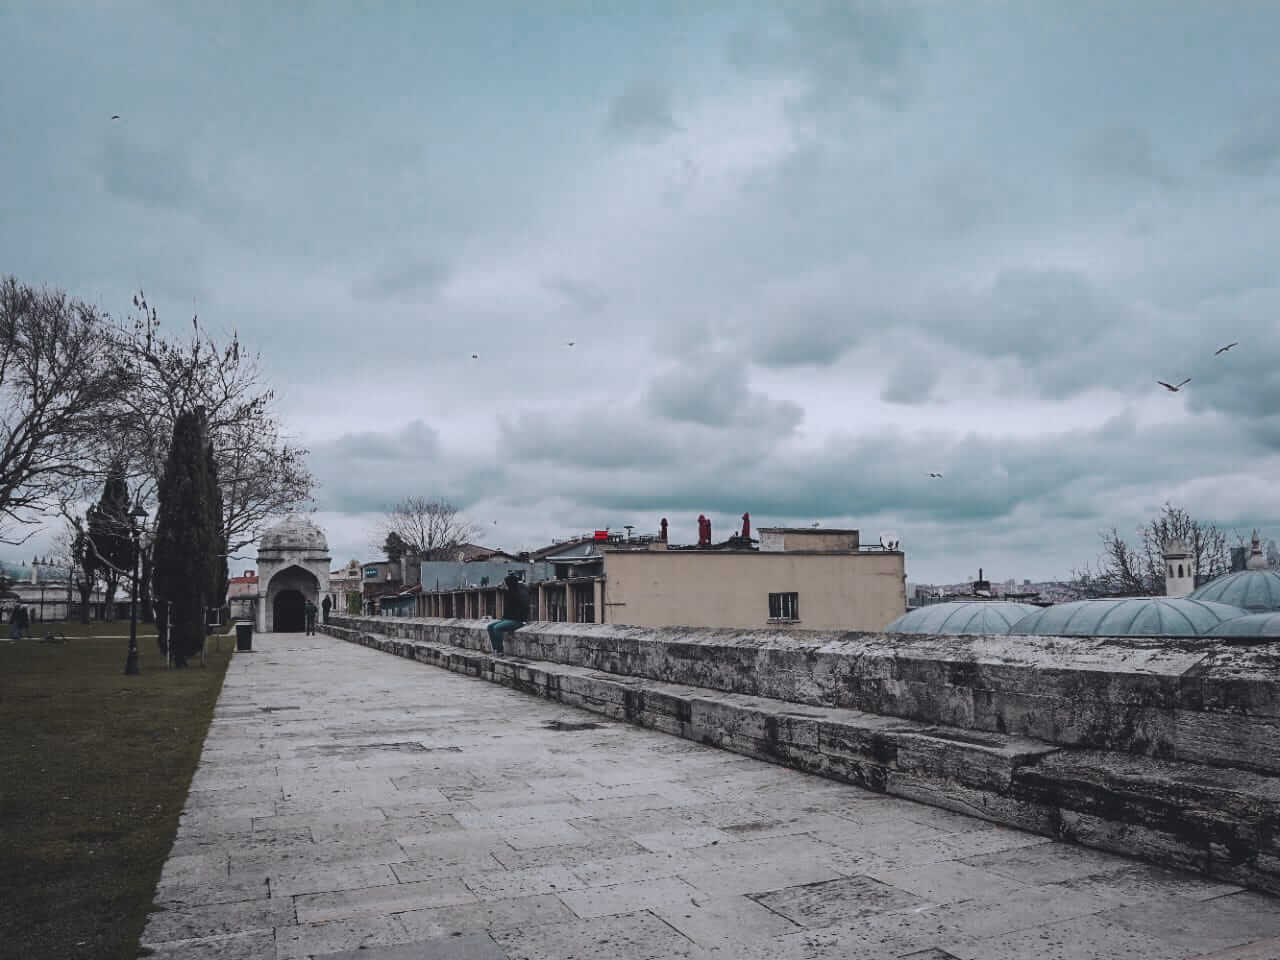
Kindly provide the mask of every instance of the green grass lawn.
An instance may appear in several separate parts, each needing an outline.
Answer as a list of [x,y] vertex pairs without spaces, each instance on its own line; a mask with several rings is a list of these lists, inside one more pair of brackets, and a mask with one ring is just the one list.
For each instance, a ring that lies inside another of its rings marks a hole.
[[[97,635],[74,637],[65,644],[46,644],[34,639],[0,644],[0,932],[0,957],[133,958],[161,869],[169,850],[235,641],[223,637],[219,653],[210,638],[208,665],[166,670],[151,629],[139,638],[141,676],[123,676],[128,640],[105,639],[102,634],[128,633],[129,621],[90,625]],[[36,636],[43,636],[53,624],[36,624]]]

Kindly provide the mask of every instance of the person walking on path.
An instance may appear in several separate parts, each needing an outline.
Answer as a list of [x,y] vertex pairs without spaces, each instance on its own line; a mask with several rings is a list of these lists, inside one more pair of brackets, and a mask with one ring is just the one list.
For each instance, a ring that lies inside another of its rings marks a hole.
[[23,632],[28,629],[30,622],[30,618],[26,607],[21,605],[16,607],[13,614],[12,633],[13,639],[18,640],[23,639]]
[[322,613],[322,618],[321,622],[327,624],[329,619],[332,603],[330,598],[327,594],[323,600],[321,605]]
[[527,622],[528,612],[528,599],[527,588],[514,572],[509,572],[504,581],[506,590],[503,609],[504,619],[490,623],[487,627],[493,652],[500,654],[504,653],[504,632],[513,632],[521,627]]
[[317,613],[317,608],[313,601],[308,598],[305,608],[306,634],[310,635],[315,633],[315,629]]

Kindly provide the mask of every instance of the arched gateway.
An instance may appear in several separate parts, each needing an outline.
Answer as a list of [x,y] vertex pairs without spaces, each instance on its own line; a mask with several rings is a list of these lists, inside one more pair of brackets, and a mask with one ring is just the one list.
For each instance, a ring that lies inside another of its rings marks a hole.
[[321,597],[328,593],[328,579],[331,560],[325,534],[306,517],[291,515],[283,521],[267,530],[260,540],[258,555],[258,585],[257,629],[262,632],[302,632],[305,628],[305,605],[308,600],[319,606]]

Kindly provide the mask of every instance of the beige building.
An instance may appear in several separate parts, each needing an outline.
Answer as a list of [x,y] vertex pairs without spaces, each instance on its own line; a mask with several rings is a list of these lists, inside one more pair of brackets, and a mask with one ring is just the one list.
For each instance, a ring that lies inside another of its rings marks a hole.
[[[878,631],[906,611],[904,553],[878,545],[862,548],[856,530],[761,528],[759,549],[731,546],[670,548],[663,542],[612,539],[595,547],[585,543],[546,559],[555,576],[530,583],[531,619],[560,622],[598,622],[643,626],[756,627]],[[418,616],[478,618],[503,616],[503,591],[498,581],[481,586],[421,592],[416,604]]]

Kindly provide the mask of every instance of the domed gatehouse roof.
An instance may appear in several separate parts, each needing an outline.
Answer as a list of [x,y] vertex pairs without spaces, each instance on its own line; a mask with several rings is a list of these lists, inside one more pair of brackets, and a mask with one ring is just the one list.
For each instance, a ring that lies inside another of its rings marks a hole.
[[328,553],[327,539],[323,531],[308,518],[298,514],[291,514],[283,520],[265,531],[259,540],[259,553],[265,553],[289,551],[324,554]]
[[1269,639],[1280,639],[1280,611],[1253,613],[1226,621],[1213,629],[1207,636],[1218,638],[1246,638],[1262,640]]
[[1252,612],[1275,611],[1280,610],[1280,574],[1272,570],[1249,569],[1220,576],[1189,594],[1189,599],[1202,600],[1230,604]]
[[1206,637],[1218,624],[1242,616],[1245,610],[1225,604],[1184,598],[1150,597],[1082,600],[1059,604],[1039,610],[1013,624],[1007,632],[1011,635],[1122,637]]
[[1032,605],[1006,601],[950,601],[921,607],[904,614],[884,628],[884,632],[900,633],[957,635],[966,634],[1007,634],[1011,624],[1040,609]]

